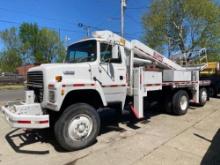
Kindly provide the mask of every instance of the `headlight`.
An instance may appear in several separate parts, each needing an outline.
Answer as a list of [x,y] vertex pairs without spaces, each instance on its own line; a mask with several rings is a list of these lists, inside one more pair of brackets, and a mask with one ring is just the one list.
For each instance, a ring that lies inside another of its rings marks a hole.
[[49,102],[54,103],[55,103],[55,91],[49,91]]

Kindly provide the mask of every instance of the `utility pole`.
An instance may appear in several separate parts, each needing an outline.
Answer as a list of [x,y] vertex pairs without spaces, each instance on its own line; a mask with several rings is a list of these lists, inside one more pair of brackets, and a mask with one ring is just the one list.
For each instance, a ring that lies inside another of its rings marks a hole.
[[77,25],[81,28],[84,28],[82,29],[86,31],[86,36],[89,37],[90,36],[90,32],[91,26],[86,25],[81,23],[80,23]]
[[69,38],[66,34],[64,39],[65,43],[65,49],[67,50],[68,45],[68,41],[72,40],[70,38],[70,36]]
[[121,0],[121,36],[124,37],[124,15],[126,4],[126,0]]

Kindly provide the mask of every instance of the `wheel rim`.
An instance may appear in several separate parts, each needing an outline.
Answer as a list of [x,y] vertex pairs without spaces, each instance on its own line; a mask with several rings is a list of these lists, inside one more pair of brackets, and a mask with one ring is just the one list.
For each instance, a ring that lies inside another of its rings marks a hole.
[[93,123],[91,117],[87,116],[89,115],[82,114],[78,114],[80,115],[75,116],[71,121],[68,128],[68,132],[69,136],[72,140],[77,141],[85,139],[90,135],[93,127]]
[[182,111],[185,111],[187,108],[188,104],[188,100],[186,96],[182,96],[180,100],[180,107]]
[[202,102],[206,102],[207,98],[207,92],[206,91],[202,91],[201,98]]

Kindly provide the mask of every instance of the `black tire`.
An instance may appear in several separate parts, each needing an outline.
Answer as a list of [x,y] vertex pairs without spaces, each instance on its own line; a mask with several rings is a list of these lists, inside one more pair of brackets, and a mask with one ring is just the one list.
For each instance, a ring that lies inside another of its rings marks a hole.
[[[187,113],[189,105],[189,97],[187,92],[183,90],[180,90],[175,93],[174,94],[172,98],[172,104],[173,106],[172,111],[174,115],[183,115]],[[182,105],[181,107],[181,101],[183,100],[185,101],[185,105]]]
[[164,99],[164,101],[163,106],[165,107],[163,107],[166,113],[171,114],[172,114],[172,99],[171,95],[166,95]]
[[208,94],[206,88],[201,88],[199,91],[199,104],[200,106],[204,106],[206,103],[208,98]]
[[[99,133],[100,127],[100,118],[96,110],[91,106],[87,104],[83,103],[78,103],[70,106],[66,108],[60,117],[55,124],[54,128],[55,136],[58,142],[62,148],[68,151],[78,150],[86,147],[94,143]],[[89,133],[88,133],[87,137],[82,137],[82,139],[74,139],[70,136],[75,136],[76,138],[77,133],[85,133],[85,129],[86,131],[91,132]],[[87,117],[89,121],[93,122],[92,123],[92,127],[90,124],[89,126],[82,122],[83,121],[81,118],[85,117],[83,118]],[[84,130],[80,130],[80,126],[82,126]],[[73,123],[75,122],[74,128],[73,130]],[[71,134],[69,131],[71,127]],[[88,127],[90,130],[88,131]]]
[[215,87],[211,86],[209,89],[209,96],[215,98],[217,97],[217,91]]

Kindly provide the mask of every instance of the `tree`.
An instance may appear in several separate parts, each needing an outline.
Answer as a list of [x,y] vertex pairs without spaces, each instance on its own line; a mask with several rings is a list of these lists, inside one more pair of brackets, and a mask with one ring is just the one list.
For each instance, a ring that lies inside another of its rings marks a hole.
[[42,28],[39,32],[40,41],[39,45],[40,49],[41,54],[40,52],[36,57],[36,60],[39,61],[45,62],[46,63],[51,62],[58,61],[63,59],[65,54],[65,49],[62,43],[61,43],[58,35],[57,32],[50,30],[46,28]]
[[27,23],[23,23],[19,28],[19,36],[22,42],[21,50],[23,55],[23,61],[26,63],[32,63],[37,62],[39,61],[35,61],[35,57],[40,53],[39,50],[40,50],[39,46],[40,42],[39,43],[39,38],[38,33],[39,35],[39,29],[37,24]]
[[3,42],[3,43],[5,47],[3,51],[2,53],[1,51],[0,61],[0,65],[1,71],[8,72],[15,72],[16,68],[16,67],[20,66],[22,62],[20,54],[20,40],[18,36],[17,29],[14,27],[7,29],[1,32],[0,33],[0,37]]
[[19,27],[19,31],[14,27],[5,30],[0,32],[0,38],[3,42],[4,48],[3,52],[0,52],[0,67],[1,71],[10,72],[14,72],[18,66],[23,64],[40,63],[44,63],[59,62],[63,60],[65,55],[65,51],[64,44],[60,40],[58,33],[52,30],[45,28],[39,28],[37,24],[28,23],[24,23]]
[[0,37],[3,42],[4,45],[6,50],[13,49],[14,49],[18,50],[20,46],[20,40],[17,34],[17,29],[14,27],[7,29],[1,32],[0,33]]
[[3,52],[1,57],[0,58],[0,67],[2,72],[15,72],[17,67],[21,65],[22,63],[22,61],[18,53],[15,49],[10,49],[8,50]]
[[19,35],[22,42],[22,48],[25,59],[29,63],[34,63],[32,62],[41,63],[47,63],[54,62],[63,57],[65,53],[63,44],[60,42],[58,34],[55,31],[44,28],[40,29],[37,24],[34,24],[24,23],[20,26],[19,31]]
[[149,11],[143,15],[142,20],[145,32],[143,39],[148,45],[158,50],[159,51],[166,52],[167,48],[171,52],[175,52],[180,51],[183,53],[195,50],[200,48],[205,47],[209,50],[217,50],[220,46],[220,29],[218,28],[220,24],[220,8],[214,1],[210,0],[156,0],[152,2],[152,3]]

